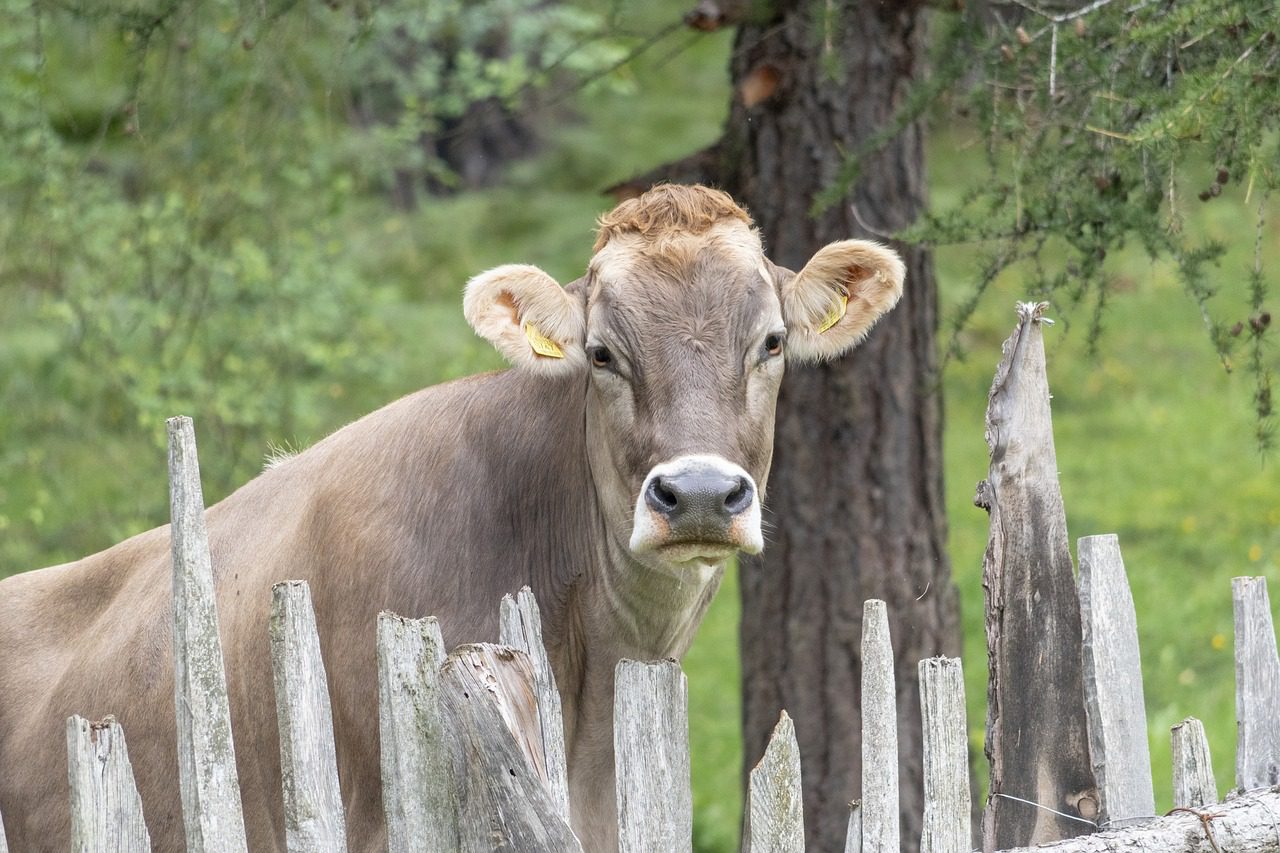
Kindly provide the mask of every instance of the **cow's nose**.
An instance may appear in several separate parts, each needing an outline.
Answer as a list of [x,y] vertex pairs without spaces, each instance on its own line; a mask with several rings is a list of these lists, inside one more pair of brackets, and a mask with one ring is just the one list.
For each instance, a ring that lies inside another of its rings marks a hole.
[[736,516],[749,510],[755,497],[754,486],[748,477],[720,471],[702,469],[654,476],[650,479],[644,497],[647,505],[670,522],[689,520],[727,524]]

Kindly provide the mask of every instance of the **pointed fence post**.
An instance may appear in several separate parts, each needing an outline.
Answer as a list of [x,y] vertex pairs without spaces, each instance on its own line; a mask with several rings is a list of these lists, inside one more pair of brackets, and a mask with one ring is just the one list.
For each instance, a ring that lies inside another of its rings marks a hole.
[[850,810],[844,853],[862,853],[862,814],[860,801],[854,801],[849,804]]
[[863,615],[861,696],[862,700],[862,844],[864,853],[898,853],[900,834],[899,823],[897,718],[893,655],[885,601],[871,598],[865,602]]
[[[990,513],[990,534],[983,564],[989,668],[986,752],[991,764],[990,794],[983,818],[983,849],[1001,849],[1071,837],[1091,830],[1078,819],[1097,819],[1096,785],[1088,751],[1088,731],[1083,690],[1081,618],[1057,473],[1042,331],[1047,303],[1017,305],[1018,324],[1003,348],[989,396],[986,436],[991,458],[988,479],[979,484],[975,503]],[[1060,818],[1009,797],[1046,805],[1077,819]]]
[[971,800],[969,782],[967,731],[962,667],[959,658],[937,657],[919,662],[923,740],[924,810],[920,853],[968,853],[971,849]]
[[803,801],[800,757],[793,722],[784,709],[772,734],[763,758],[749,774],[749,789],[742,853],[804,853]]
[[641,662],[621,659],[615,669],[615,717],[614,730],[616,787],[619,827],[619,853],[686,853],[692,849],[692,802],[690,778],[686,678],[676,661]]
[[1079,599],[1083,625],[1085,694],[1089,728],[1089,741],[1092,764],[1098,785],[1100,824],[1116,828],[1124,822],[1149,819],[1156,815],[1135,607],[1115,534],[1081,537],[1077,547],[1080,569]]
[[[150,853],[151,843],[143,817],[142,804],[136,788],[122,728],[112,716],[95,723],[73,715],[67,722],[68,772],[71,795],[71,832],[73,853]],[[4,843],[0,838],[0,851],[4,851]]]
[[539,724],[542,736],[543,758],[551,794],[565,820],[570,820],[570,806],[567,778],[567,766],[561,703],[553,672],[543,643],[540,613],[531,589],[526,586],[520,590],[516,598],[507,595],[502,599],[500,613],[500,642],[523,651],[529,656],[534,672]]
[[411,851],[423,853],[456,853],[459,849],[455,781],[441,700],[440,667],[444,659],[443,639],[436,619],[406,619],[384,611],[377,620],[377,650],[379,685],[378,707],[384,808],[387,824],[388,846],[392,852]]
[[3,822],[3,816],[0,814],[0,853],[9,853],[7,842],[6,840]]
[[346,832],[343,806],[339,789],[330,699],[309,586],[305,581],[286,581],[272,586],[272,605],[269,620],[269,631],[279,733],[287,849],[292,853],[346,853]]
[[1189,717],[1171,728],[1173,776],[1173,803],[1176,808],[1196,808],[1211,805],[1218,802],[1218,794],[1207,741],[1203,725],[1199,720]]
[[222,649],[219,637],[214,586],[193,422],[187,416],[168,419],[169,464],[174,604],[174,656],[179,780],[188,853],[240,853],[247,848],[234,750]]
[[1280,664],[1265,577],[1237,577],[1232,582],[1235,619],[1236,703],[1238,731],[1236,782],[1239,788],[1245,790],[1280,784]]

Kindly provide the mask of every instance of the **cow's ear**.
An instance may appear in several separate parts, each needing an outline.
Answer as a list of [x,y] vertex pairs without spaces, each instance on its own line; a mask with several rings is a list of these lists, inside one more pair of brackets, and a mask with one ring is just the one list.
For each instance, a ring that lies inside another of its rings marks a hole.
[[858,344],[878,319],[897,302],[902,292],[905,266],[896,252],[871,241],[847,240],[829,244],[817,252],[798,274],[779,285],[782,308],[788,330],[787,357],[807,361],[818,361],[836,357]]
[[464,297],[464,315],[475,331],[494,345],[513,366],[550,376],[586,369],[584,308],[581,301],[572,297],[548,274],[533,265],[504,265],[475,276],[467,285]]

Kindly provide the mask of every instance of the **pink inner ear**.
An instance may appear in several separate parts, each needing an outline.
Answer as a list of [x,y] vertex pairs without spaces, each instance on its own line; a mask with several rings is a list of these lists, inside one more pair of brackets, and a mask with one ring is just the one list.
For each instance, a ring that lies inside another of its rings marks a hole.
[[859,286],[873,275],[872,271],[868,268],[859,264],[850,264],[847,268],[847,276],[845,281],[841,285],[845,292],[845,296],[858,296]]
[[518,309],[514,298],[509,291],[503,290],[498,296],[496,303],[509,311],[513,325],[520,325]]

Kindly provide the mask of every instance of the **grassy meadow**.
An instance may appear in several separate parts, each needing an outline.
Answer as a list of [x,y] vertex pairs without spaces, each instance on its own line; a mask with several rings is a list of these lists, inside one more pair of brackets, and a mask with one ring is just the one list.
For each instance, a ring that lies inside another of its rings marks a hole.
[[[1060,472],[1071,536],[1118,533],[1137,606],[1159,809],[1170,807],[1168,726],[1191,714],[1206,722],[1221,791],[1233,780],[1234,747],[1231,576],[1265,574],[1280,599],[1280,459],[1261,456],[1254,443],[1250,377],[1225,371],[1214,355],[1199,309],[1183,293],[1171,270],[1135,251],[1108,259],[1119,291],[1108,304],[1096,354],[1085,339],[1091,306],[1054,305],[1046,335]],[[202,440],[202,455],[231,459],[239,481],[256,470],[271,445],[305,446],[351,418],[421,386],[501,364],[498,357],[464,326],[459,295],[468,276],[502,262],[535,262],[565,282],[576,277],[589,258],[594,217],[610,204],[599,189],[707,144],[717,137],[729,97],[726,66],[731,34],[704,36],[678,31],[626,68],[622,87],[588,89],[573,99],[577,117],[558,119],[537,158],[514,165],[502,187],[432,200],[413,212],[392,211],[381,197],[360,198],[335,225],[341,249],[368,280],[395,284],[400,298],[380,302],[376,310],[389,346],[376,354],[387,380],[377,385],[337,385],[302,429],[233,442]],[[19,300],[0,300],[0,382],[48,405],[47,427],[38,443],[0,447],[0,535],[14,564],[0,566],[0,575],[61,561],[164,521],[167,510],[161,423],[131,439],[98,439],[96,421],[111,413],[84,411],[29,369],[55,343]],[[1015,269],[995,283],[961,338],[966,357],[950,361],[943,377],[946,412],[945,455],[952,569],[962,598],[971,739],[979,767],[985,717],[985,649],[980,578],[987,514],[971,505],[975,484],[985,476],[984,411],[992,373],[1014,320],[1013,303],[1027,298]],[[696,838],[700,851],[735,850],[741,812],[736,577],[731,573],[688,658]],[[1213,203],[1181,202],[1186,225],[1232,242],[1219,271],[1221,292],[1211,309],[1229,322],[1245,318],[1245,274],[1252,257],[1255,205],[1234,185]],[[929,152],[934,203],[952,202],[984,169],[977,141],[966,129],[938,123]],[[936,254],[944,321],[969,294],[978,273],[978,247],[944,247]],[[1264,269],[1280,265],[1280,217],[1270,217],[1264,241]],[[636,27],[665,23],[670,17],[650,9]],[[210,502],[228,493],[231,480],[206,487]],[[13,414],[0,410],[0,437]]]

